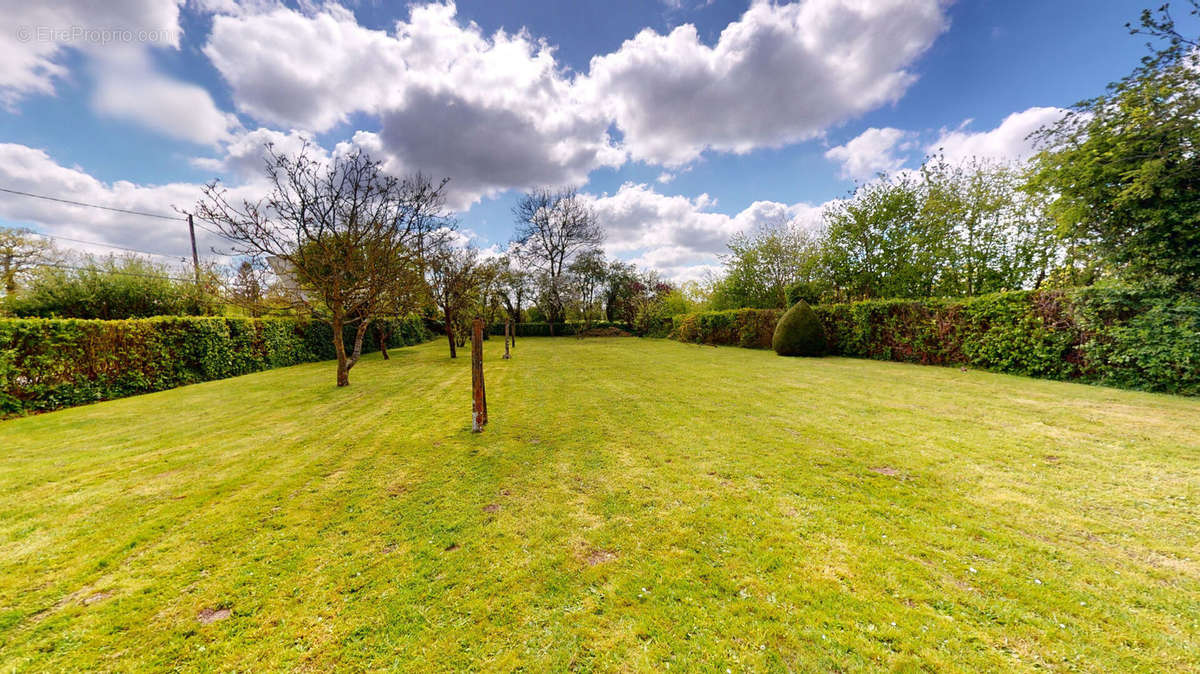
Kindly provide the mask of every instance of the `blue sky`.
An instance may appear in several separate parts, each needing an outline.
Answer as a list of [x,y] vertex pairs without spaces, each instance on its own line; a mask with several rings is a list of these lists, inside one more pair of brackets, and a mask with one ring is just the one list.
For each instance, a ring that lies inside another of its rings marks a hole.
[[[0,38],[0,186],[158,213],[191,206],[198,185],[217,176],[252,197],[261,143],[270,139],[287,148],[304,134],[332,153],[340,143],[366,148],[399,173],[419,169],[449,176],[461,225],[481,248],[504,245],[512,230],[510,206],[521,188],[543,183],[578,184],[610,230],[608,251],[684,279],[714,268],[728,234],[772,222],[814,223],[821,206],[881,170],[915,166],[935,146],[954,158],[981,156],[1016,162],[1029,155],[1027,133],[1134,68],[1146,47],[1123,28],[1144,6],[1138,2],[1082,0],[808,0],[796,3],[463,0],[455,5],[417,3],[277,4],[268,0],[115,0],[100,7],[80,0],[57,3],[53,12],[32,2],[6,10],[9,35]],[[185,240],[173,225],[0,195],[0,220],[54,234],[159,251],[181,250]],[[127,29],[106,42],[77,29]]]

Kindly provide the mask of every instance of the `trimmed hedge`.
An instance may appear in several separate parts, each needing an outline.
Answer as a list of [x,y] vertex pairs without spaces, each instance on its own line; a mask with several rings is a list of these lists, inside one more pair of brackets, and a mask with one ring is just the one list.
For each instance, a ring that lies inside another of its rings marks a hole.
[[[526,322],[514,324],[515,333],[517,337],[550,337],[550,323],[544,322]],[[581,322],[554,323],[554,336],[573,336],[585,329],[585,324]],[[595,321],[589,326],[593,329],[616,328],[629,332],[634,330],[628,323],[601,321]],[[490,334],[494,336],[504,336],[504,323],[498,323],[491,326]]]
[[[884,300],[813,306],[822,322],[832,355],[937,365],[963,365],[999,372],[1186,395],[1200,395],[1200,297],[1120,285],[1104,285],[1066,291],[1052,290],[997,293],[964,300]],[[781,312],[777,310],[742,309],[677,316],[672,337],[686,342],[770,348],[770,333]]]
[[[159,317],[112,321],[75,319],[0,319],[0,414],[9,415],[56,409],[159,390],[273,368],[335,358],[329,323],[281,318]],[[388,319],[390,348],[431,340],[432,335],[419,318]],[[364,352],[379,350],[377,332],[373,327],[364,335]],[[355,331],[349,327],[344,336],[350,349]]]
[[783,312],[775,309],[737,309],[732,310],[686,314],[674,317],[673,322],[672,338],[687,342],[715,345],[734,345],[749,348],[771,349],[776,324]]

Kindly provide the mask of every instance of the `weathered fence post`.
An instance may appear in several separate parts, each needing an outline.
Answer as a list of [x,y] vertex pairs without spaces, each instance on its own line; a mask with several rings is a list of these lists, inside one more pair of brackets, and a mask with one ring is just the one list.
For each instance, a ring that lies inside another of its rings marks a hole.
[[481,432],[487,423],[487,412],[483,370],[483,319],[478,316],[474,319],[472,337],[472,375],[473,397],[473,432]]
[[505,351],[502,359],[510,359],[509,345],[510,335],[510,329],[511,321],[506,319],[505,328],[505,334],[504,332],[505,340]]

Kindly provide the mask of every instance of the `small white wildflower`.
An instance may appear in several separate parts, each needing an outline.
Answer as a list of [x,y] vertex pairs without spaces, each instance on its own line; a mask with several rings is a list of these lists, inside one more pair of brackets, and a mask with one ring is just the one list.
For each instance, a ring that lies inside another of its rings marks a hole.
[[977,573],[977,571],[975,568],[971,567],[969,567],[969,572],[975,574],[973,573]]
[[1039,579],[1035,578],[1034,580],[1035,584],[1041,585],[1042,583],[1043,582]]

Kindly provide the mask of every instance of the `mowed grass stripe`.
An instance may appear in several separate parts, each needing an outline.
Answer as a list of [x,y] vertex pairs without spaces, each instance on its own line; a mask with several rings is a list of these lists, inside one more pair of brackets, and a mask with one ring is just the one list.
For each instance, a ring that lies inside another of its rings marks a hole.
[[[36,671],[47,669],[509,668],[602,670],[883,668],[988,669],[1175,669],[1200,667],[1200,508],[1200,401],[953,369],[842,359],[781,359],[768,352],[632,339],[529,339],[518,341],[512,361],[502,361],[499,340],[486,343],[490,425],[483,435],[470,434],[469,359],[448,360],[441,341],[368,358],[354,369],[349,389],[335,389],[331,364],[309,364],[0,423],[0,668]],[[205,624],[199,617],[224,608],[229,616]]]

